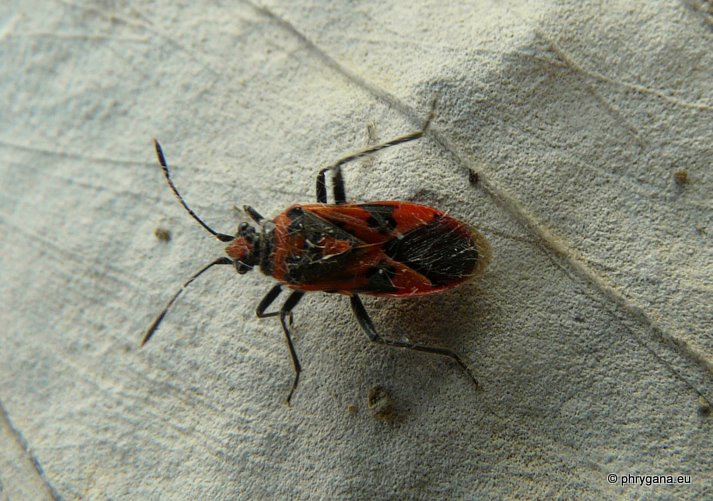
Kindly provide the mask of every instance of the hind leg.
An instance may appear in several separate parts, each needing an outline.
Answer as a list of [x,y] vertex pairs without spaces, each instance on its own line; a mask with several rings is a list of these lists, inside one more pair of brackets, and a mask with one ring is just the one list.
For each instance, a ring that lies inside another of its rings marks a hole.
[[454,352],[445,348],[435,347],[412,343],[385,339],[376,331],[375,327],[358,295],[354,295],[350,297],[351,306],[356,319],[362,329],[367,335],[371,341],[377,343],[398,348],[403,348],[447,357],[455,361],[464,371],[478,388],[478,382],[470,370],[458,355]]

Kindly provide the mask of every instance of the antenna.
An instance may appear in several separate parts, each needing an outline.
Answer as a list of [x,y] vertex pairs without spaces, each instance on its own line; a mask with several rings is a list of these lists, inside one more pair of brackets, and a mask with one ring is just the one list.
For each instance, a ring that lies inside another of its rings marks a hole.
[[198,217],[194,211],[189,207],[180,194],[171,179],[169,170],[161,147],[158,141],[154,139],[155,148],[159,162],[163,170],[166,179],[170,187],[182,205],[187,211],[201,226],[218,239],[223,242],[229,242],[235,238],[229,235],[217,232],[214,230]]
[[169,301],[162,311],[152,323],[145,333],[140,346],[143,347],[150,339],[158,328],[169,309],[186,287],[207,270],[216,265],[232,265],[233,261],[227,257],[221,257],[212,262],[193,275],[190,279],[185,282]]

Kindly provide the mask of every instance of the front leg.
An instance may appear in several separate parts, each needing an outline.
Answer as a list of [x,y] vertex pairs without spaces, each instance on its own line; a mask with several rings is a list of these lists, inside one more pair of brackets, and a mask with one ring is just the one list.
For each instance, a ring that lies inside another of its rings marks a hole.
[[385,339],[376,331],[375,327],[358,295],[354,295],[350,297],[351,306],[356,319],[362,329],[367,335],[371,341],[377,343],[399,348],[404,348],[448,357],[457,362],[473,382],[477,390],[478,382],[470,370],[457,354],[450,350],[438,347],[434,347],[406,342]]
[[258,318],[266,318],[276,316],[280,314],[280,311],[276,311],[267,313],[265,311],[276,299],[282,291],[282,284],[277,284],[267,293],[258,305],[256,309],[256,314]]

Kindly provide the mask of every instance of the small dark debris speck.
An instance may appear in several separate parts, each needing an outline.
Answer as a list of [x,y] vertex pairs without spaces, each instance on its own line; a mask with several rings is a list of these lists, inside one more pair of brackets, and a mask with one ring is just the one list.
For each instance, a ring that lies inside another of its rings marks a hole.
[[394,423],[398,420],[398,416],[393,399],[389,394],[386,389],[380,386],[375,386],[369,389],[367,397],[368,406],[375,418],[390,423]]
[[679,169],[673,172],[673,178],[676,185],[681,186],[688,184],[689,180],[688,175],[688,171],[685,169]]
[[171,240],[171,235],[170,231],[166,229],[161,227],[158,227],[154,229],[154,234],[157,239],[161,241],[166,242]]

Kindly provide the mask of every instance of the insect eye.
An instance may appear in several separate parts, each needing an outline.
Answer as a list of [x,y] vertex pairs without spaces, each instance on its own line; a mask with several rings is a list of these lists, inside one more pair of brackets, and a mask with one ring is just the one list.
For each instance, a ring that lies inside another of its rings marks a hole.
[[238,234],[242,234],[243,233],[249,228],[249,224],[245,222],[244,222],[240,224],[238,228]]

